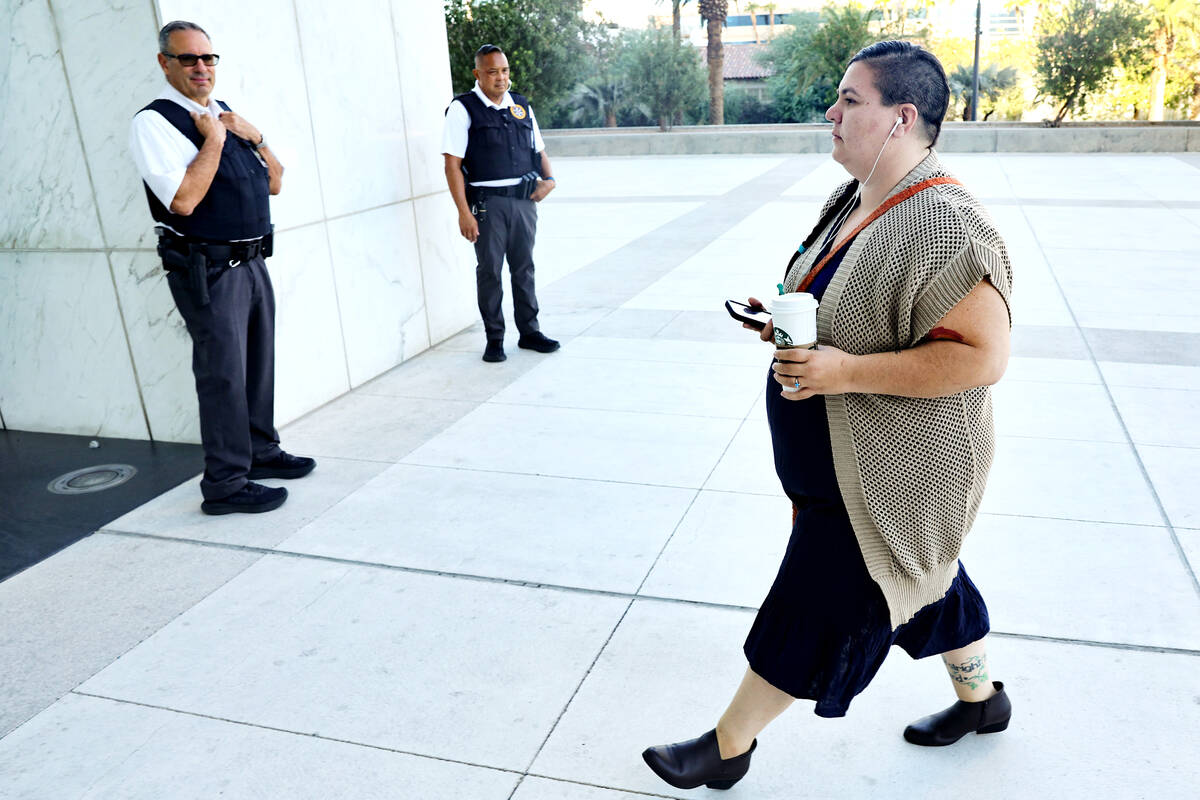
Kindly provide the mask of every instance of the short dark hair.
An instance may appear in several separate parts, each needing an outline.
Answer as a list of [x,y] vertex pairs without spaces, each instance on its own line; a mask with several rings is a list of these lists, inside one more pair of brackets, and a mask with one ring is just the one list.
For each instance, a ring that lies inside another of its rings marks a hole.
[[935,145],[949,104],[950,90],[944,69],[935,55],[916,44],[904,41],[891,40],[878,42],[862,49],[851,59],[850,64],[862,62],[872,69],[874,76],[874,86],[880,93],[883,102],[887,107],[909,102],[916,106],[931,148]]
[[170,34],[177,31],[186,30],[194,30],[200,32],[211,41],[211,38],[203,28],[192,22],[181,20],[177,20],[169,22],[163,26],[158,35],[158,44],[160,53],[168,54],[169,38]]
[[499,53],[504,55],[504,51],[498,46],[491,44],[484,44],[476,51],[474,59],[477,66],[482,58],[493,53]]

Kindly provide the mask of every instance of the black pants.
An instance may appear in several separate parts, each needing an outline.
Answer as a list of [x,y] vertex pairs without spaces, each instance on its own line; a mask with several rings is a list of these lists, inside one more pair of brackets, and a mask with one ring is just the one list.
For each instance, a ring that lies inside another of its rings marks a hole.
[[479,226],[479,237],[475,243],[478,304],[488,340],[503,340],[505,325],[502,309],[503,287],[501,278],[502,266],[506,256],[511,278],[515,322],[520,334],[538,331],[538,306],[535,294],[533,252],[537,218],[536,204],[531,200],[489,195],[483,201],[487,212],[476,215]]
[[274,383],[274,293],[264,260],[261,256],[222,271],[210,268],[209,305],[197,308],[189,292],[186,274],[169,272],[167,282],[193,341],[193,368],[197,390],[202,443],[205,453],[205,471],[200,486],[205,500],[218,500],[244,487],[252,461],[268,460],[279,454],[279,438],[273,423]]

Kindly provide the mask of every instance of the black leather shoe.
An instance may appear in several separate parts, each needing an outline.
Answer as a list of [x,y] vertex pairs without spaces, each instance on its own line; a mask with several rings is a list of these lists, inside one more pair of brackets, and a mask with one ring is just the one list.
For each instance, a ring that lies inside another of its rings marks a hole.
[[295,456],[281,450],[276,457],[268,461],[254,462],[249,471],[247,477],[252,480],[272,478],[288,479],[299,478],[307,475],[315,468],[316,462],[313,458]]
[[974,702],[958,701],[950,707],[940,712],[923,718],[909,725],[904,731],[904,739],[910,743],[923,746],[946,746],[954,743],[970,732],[981,734],[1001,732],[1007,728],[1011,717],[1012,707],[1002,682],[997,681],[992,683],[998,694],[984,701]]
[[287,489],[280,487],[269,487],[248,481],[239,491],[219,500],[207,500],[202,503],[201,509],[205,514],[218,515],[233,513],[260,513],[273,510],[282,505],[287,498]]
[[757,745],[756,739],[747,752],[729,759],[721,759],[715,729],[693,740],[647,748],[642,755],[643,759],[656,774],[671,786],[682,789],[693,789],[703,784],[712,789],[729,789],[748,773],[751,757]]
[[518,347],[525,349],[531,349],[541,353],[548,353],[553,352],[559,349],[560,345],[558,341],[550,339],[539,331],[534,332],[521,335],[518,341]]
[[503,340],[488,340],[482,359],[484,362],[501,362],[506,360],[506,355],[503,348]]

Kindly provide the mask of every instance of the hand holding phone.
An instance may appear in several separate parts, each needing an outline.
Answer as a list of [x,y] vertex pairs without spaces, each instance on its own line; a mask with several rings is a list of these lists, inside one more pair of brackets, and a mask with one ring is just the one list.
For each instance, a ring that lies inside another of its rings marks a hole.
[[725,306],[731,317],[759,331],[763,330],[771,319],[770,312],[766,311],[761,305],[753,306],[730,299],[725,302]]

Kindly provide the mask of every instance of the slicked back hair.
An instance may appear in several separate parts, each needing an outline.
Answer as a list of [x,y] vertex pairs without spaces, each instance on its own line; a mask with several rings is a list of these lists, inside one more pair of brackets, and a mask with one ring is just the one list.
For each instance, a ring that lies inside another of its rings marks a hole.
[[482,58],[493,53],[499,53],[504,55],[504,51],[498,46],[490,44],[483,44],[477,51],[474,58],[476,67],[479,67]]
[[211,38],[203,28],[196,24],[188,21],[180,20],[177,20],[166,23],[160,31],[158,37],[158,42],[159,52],[165,54],[169,54],[169,36],[174,32],[184,30],[194,30],[200,32],[211,41]]
[[862,62],[873,71],[875,88],[879,91],[884,105],[893,106],[903,103],[912,103],[917,109],[931,148],[935,145],[949,104],[950,90],[943,66],[933,54],[919,46],[906,41],[890,40],[875,43],[862,49],[851,59],[850,63]]

